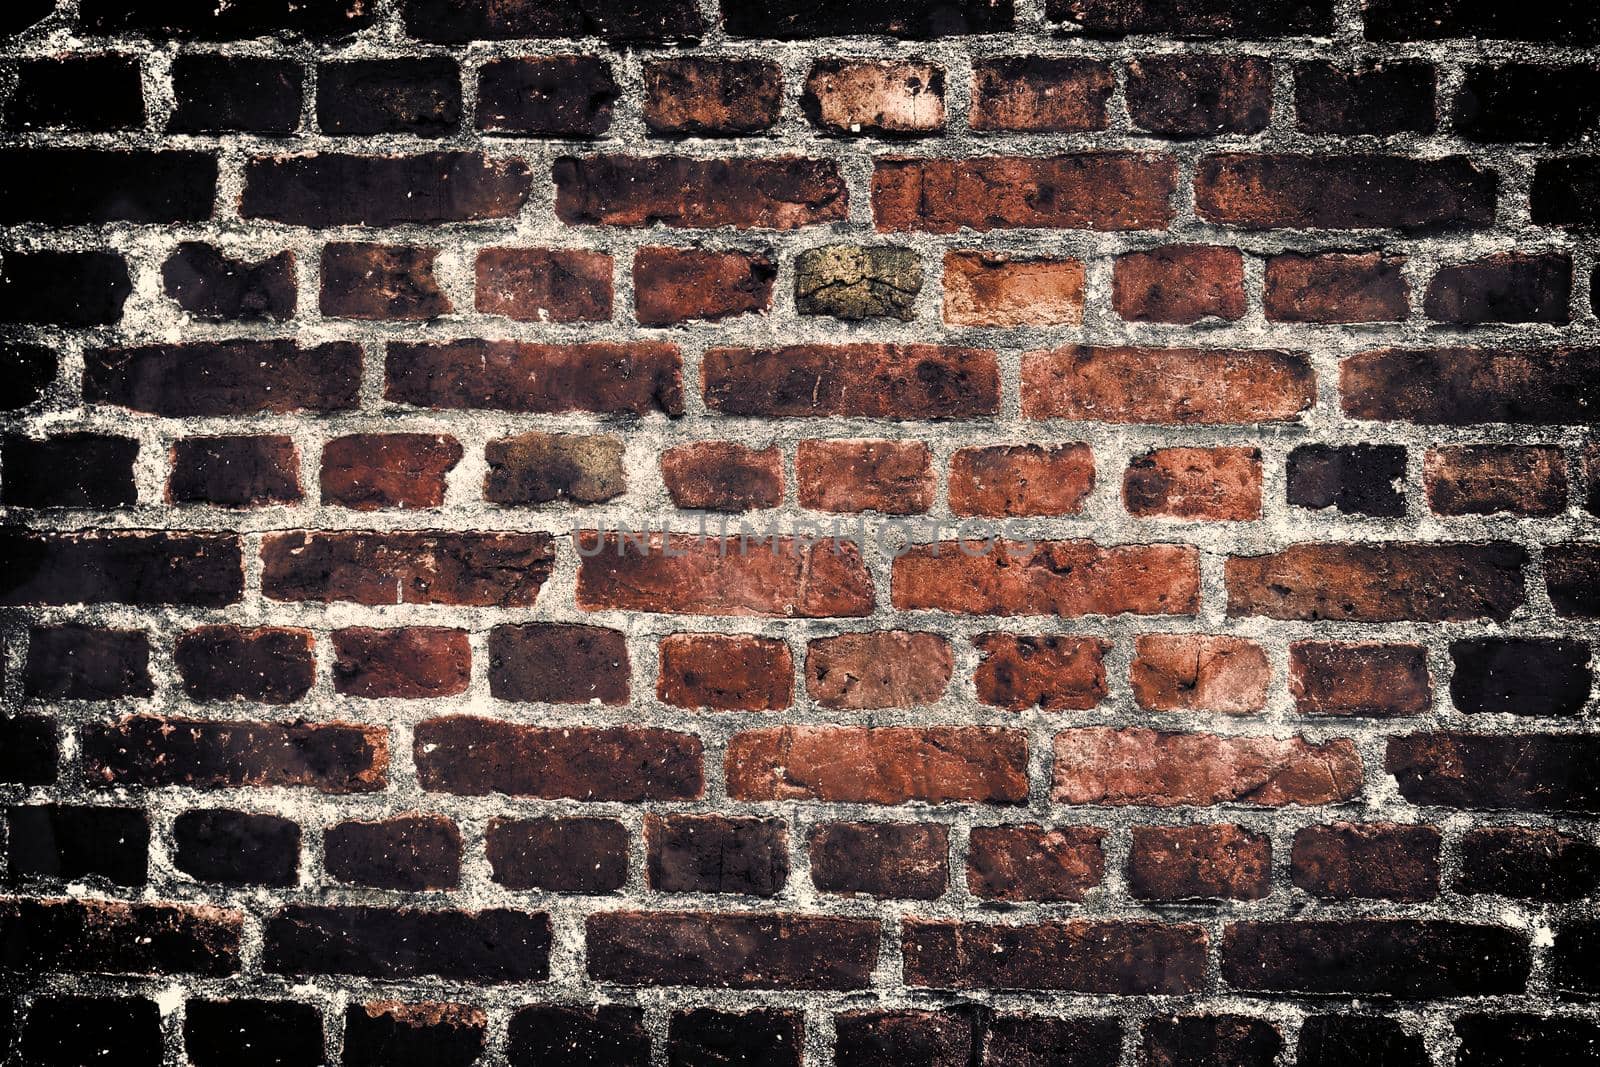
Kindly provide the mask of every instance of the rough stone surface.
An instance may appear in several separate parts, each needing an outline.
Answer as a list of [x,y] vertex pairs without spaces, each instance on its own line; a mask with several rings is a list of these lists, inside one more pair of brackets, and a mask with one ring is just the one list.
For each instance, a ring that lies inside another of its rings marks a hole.
[[796,262],[795,300],[801,314],[825,315],[849,321],[877,318],[913,319],[916,298],[923,284],[920,258],[910,249],[886,246],[835,245],[803,252]]

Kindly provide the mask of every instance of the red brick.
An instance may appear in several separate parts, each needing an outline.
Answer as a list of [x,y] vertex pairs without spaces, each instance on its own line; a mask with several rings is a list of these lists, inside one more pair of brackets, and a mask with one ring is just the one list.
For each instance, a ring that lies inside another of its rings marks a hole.
[[947,688],[954,664],[948,640],[939,634],[897,631],[846,633],[809,642],[804,670],[810,697],[823,707],[856,710],[925,705],[940,702]]
[[595,801],[688,800],[702,796],[701,741],[692,735],[643,728],[541,727],[464,716],[427,719],[415,726],[414,754],[418,781],[424,790],[474,796],[501,793],[512,796]]
[[932,506],[935,489],[930,450],[925,443],[882,440],[843,441],[827,440],[807,440],[799,443],[796,454],[796,474],[801,507],[833,512],[875,511],[893,515],[915,514],[927,511]]
[[740,732],[729,741],[726,769],[729,796],[737,800],[812,800],[850,803],[899,804],[917,801],[935,804],[959,801],[1008,804],[1024,803],[1028,792],[1026,735],[1020,731],[981,727],[823,727],[795,726]]
[[814,126],[834,134],[880,134],[901,135],[937,132],[944,123],[944,70],[919,59],[873,61],[865,60],[822,59],[815,62],[806,80],[800,102],[802,111]]
[[86,404],[104,404],[156,415],[183,417],[342,411],[357,408],[362,366],[361,346],[338,341],[304,348],[294,341],[239,341],[203,341],[133,348],[90,348],[84,352],[83,398]]
[[1403,270],[1407,257],[1380,252],[1360,253],[1281,253],[1270,258],[1266,264],[1264,310],[1269,321],[1333,324],[1402,321],[1410,312],[1408,289]]
[[1420,159],[1381,155],[1269,155],[1223,154],[1204,157],[1198,164],[1194,180],[1196,212],[1203,221],[1242,228],[1355,229],[1372,228],[1427,231],[1451,227],[1487,227],[1494,222],[1497,176],[1461,156]]
[[716,988],[855,989],[868,987],[878,957],[879,925],[875,919],[841,918],[788,913],[768,914],[610,911],[591,914],[586,921],[588,974],[597,981],[622,985],[691,985]]
[[1135,656],[1131,666],[1131,683],[1136,702],[1145,709],[1161,711],[1200,711],[1236,714],[1258,711],[1265,707],[1272,671],[1263,648],[1253,642],[1231,636],[1194,634],[1141,634],[1135,641]]
[[388,781],[389,754],[386,728],[336,722],[269,722],[211,721],[133,715],[112,723],[86,725],[80,730],[85,781],[102,786],[182,787],[201,789],[248,787],[306,787],[333,794],[372,792],[384,789]]
[[1105,831],[1091,827],[1071,826],[1048,829],[1033,824],[1009,826],[973,826],[968,851],[967,887],[978,898],[1012,901],[1083,901],[1089,892],[1099,885],[1104,875],[1104,855],[1101,844]]
[[1183,826],[1134,826],[1127,874],[1131,893],[1136,899],[1166,901],[1197,899],[1224,899],[1257,900],[1269,895],[1271,879],[1271,844],[1269,838],[1232,824]]
[[1142,728],[1089,727],[1065,730],[1056,736],[1053,798],[1057,803],[1170,806],[1240,803],[1274,807],[1288,804],[1321,805],[1354,799],[1362,790],[1362,763],[1353,742],[1342,738],[1318,744],[1299,738],[1229,737],[1200,733],[1164,733]]
[[1054,921],[1014,924],[908,919],[903,926],[902,943],[906,981],[910,986],[943,989],[1032,989],[1120,995],[1193,993],[1203,989],[1209,942],[1204,928],[1194,924],[1145,921]]
[[948,831],[944,825],[935,823],[876,822],[872,823],[825,823],[814,828],[807,840],[812,881],[821,892],[889,898],[932,900],[944,894],[948,881]]
[[361,243],[329,243],[322,252],[320,310],[325,317],[388,321],[429,320],[449,313],[454,309],[433,274],[438,249]]
[[1096,706],[1107,696],[1107,680],[1103,661],[1112,644],[1104,639],[1051,634],[1031,635],[996,632],[977,635],[972,641],[981,659],[973,677],[978,699],[985,704],[1020,712],[1035,706],[1047,711],[1087,710]]
[[1092,450],[1085,444],[1047,446],[1035,445],[993,446],[961,449],[952,455],[948,491],[951,511],[958,515],[1002,517],[1076,514],[1094,486],[1094,463]]
[[1315,374],[1304,355],[1277,351],[1175,349],[1069,346],[1057,350],[1025,353],[1022,368],[1022,411],[1024,418],[1190,425],[1295,421],[1315,402]]
[[1065,616],[1135,614],[1193,614],[1199,603],[1198,555],[1192,547],[1173,545],[1132,545],[1103,547],[1087,541],[996,542],[980,555],[966,541],[914,547],[893,561],[892,600],[897,610],[938,610],[970,614]]
[[1505,513],[1530,516],[1553,516],[1566,509],[1568,484],[1565,455],[1560,447],[1535,445],[1470,445],[1441,447],[1428,450],[1424,457],[1424,484],[1430,508],[1437,514],[1454,516]]
[[1079,260],[1019,258],[1000,253],[947,251],[944,257],[943,319],[949,325],[1010,327],[1023,326],[1074,325],[1082,321],[1085,296],[1085,269]]
[[285,601],[352,602],[362,604],[443,604],[488,606],[531,606],[553,565],[556,551],[549,534],[424,531],[369,532],[363,531],[293,531],[266,535],[262,545],[262,592],[268,598]]
[[442,409],[483,409],[538,413],[577,411],[642,414],[658,411],[674,416],[683,414],[681,359],[675,345],[652,343],[533,344],[520,342],[468,340],[442,343],[388,344],[385,397],[390,402]]
[[461,445],[452,437],[446,435],[397,433],[393,434],[358,434],[331,439],[324,445],[321,463],[320,485],[323,502],[369,512],[389,508],[439,508],[444,502],[447,476],[464,455]]
[[730,415],[760,415],[786,417],[845,416],[912,419],[964,418],[998,413],[1000,388],[998,364],[994,351],[924,344],[852,344],[844,345],[800,345],[766,349],[714,348],[705,353],[702,370],[707,408]]
[[1250,521],[1261,517],[1262,473],[1261,454],[1256,448],[1232,447],[1204,448],[1180,447],[1157,450],[1132,458],[1124,478],[1123,499],[1128,511],[1135,516],[1207,521]]
[[1113,273],[1113,306],[1121,317],[1133,321],[1191,324],[1209,316],[1231,321],[1242,318],[1246,309],[1243,258],[1238,249],[1193,245],[1175,245],[1117,256]]
[[1068,133],[1101,130],[1107,128],[1106,105],[1116,82],[1109,65],[1103,61],[1073,57],[1011,56],[989,59],[978,59],[973,62],[969,124],[973,130],[1033,133]]
[[788,536],[765,542],[754,538],[742,550],[739,538],[705,538],[674,534],[669,546],[658,533],[649,535],[647,551],[613,534],[579,533],[580,560],[576,592],[577,606],[586,611],[615,610],[690,614],[819,618],[865,616],[874,605],[873,583],[853,542],[825,540],[808,545]]
[[664,136],[732,136],[762,132],[777,123],[782,105],[782,71],[777,63],[764,60],[695,56],[650,61],[644,65],[644,120],[651,133]]
[[785,230],[846,219],[846,187],[833,161],[786,157],[755,159],[706,159],[682,157],[605,155],[583,158],[564,157],[556,161],[553,172],[556,187],[555,212],[562,222],[573,225],[641,226],[654,224],[693,228],[731,226]]
[[681,508],[722,512],[738,512],[779,506],[784,498],[783,458],[776,446],[755,450],[744,445],[722,441],[705,441],[681,445],[663,451],[660,460],[662,478],[675,505]]
[[748,313],[762,314],[770,311],[777,266],[768,256],[716,251],[662,247],[642,247],[636,252],[633,264],[636,312],[639,323],[646,326],[667,326],[691,320],[717,321]]
[[1135,126],[1160,136],[1180,139],[1261,132],[1267,126],[1272,108],[1272,66],[1264,57],[1245,55],[1232,56],[1168,54],[1135,58],[1127,67],[1126,92],[1129,114]]
[[1432,708],[1431,682],[1425,649],[1420,645],[1396,644],[1349,644],[1310,642],[1297,642],[1290,645],[1290,691],[1301,714],[1349,715],[1382,717],[1421,714]]
[[1509,543],[1426,543],[1386,542],[1370,544],[1301,544],[1268,555],[1230,558],[1224,563],[1230,616],[1255,615],[1278,619],[1328,619],[1370,622],[1419,621],[1453,621],[1508,618],[1524,601],[1522,569],[1528,559],[1526,549]]
[[631,665],[624,634],[617,630],[565,623],[529,623],[493,627],[488,640],[490,692],[495,698],[510,701],[585,704],[623,704],[629,699]]
[[304,697],[314,683],[313,636],[306,630],[273,627],[247,628],[234,625],[213,625],[190,630],[177,637],[173,656],[186,696],[195,701],[249,700],[275,704],[291,703]]
[[1369,824],[1340,823],[1302,828],[1295,834],[1291,859],[1291,875],[1294,885],[1324,899],[1376,898],[1403,901],[1429,901],[1438,895],[1440,880],[1440,832],[1434,827],[1379,823]]
[[794,667],[789,647],[781,640],[738,635],[680,633],[665,636],[660,643],[660,671],[657,689],[658,699],[675,706],[726,711],[766,711],[786,709],[792,703]]
[[467,631],[438,627],[411,627],[395,629],[345,628],[332,634],[336,658],[333,667],[334,688],[340,694],[362,698],[433,698],[465,693],[470,679],[471,653]]
[[578,249],[540,248],[487,248],[479,251],[476,260],[476,310],[487,314],[502,315],[519,321],[569,323],[610,321],[613,303],[612,257],[607,253]]
[[879,231],[915,230],[951,234],[965,227],[982,231],[1006,228],[1080,229],[1106,231],[1165,229],[1172,219],[1171,199],[1177,184],[1177,166],[1172,158],[1160,154],[1107,152],[1062,155],[1048,158],[1014,157],[981,157],[965,159],[876,159],[872,182],[873,214]]

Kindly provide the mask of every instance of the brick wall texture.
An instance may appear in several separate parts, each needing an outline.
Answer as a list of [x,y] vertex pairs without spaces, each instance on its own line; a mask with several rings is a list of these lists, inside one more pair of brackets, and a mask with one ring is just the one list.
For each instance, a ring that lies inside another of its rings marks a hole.
[[523,1067],[1525,1067],[1600,1063],[1600,752],[1592,655],[1600,624],[1600,333],[1593,236],[1600,222],[1600,8],[1587,0],[7,0],[0,12],[0,625],[5,673],[0,723],[0,1035],[9,1067]]

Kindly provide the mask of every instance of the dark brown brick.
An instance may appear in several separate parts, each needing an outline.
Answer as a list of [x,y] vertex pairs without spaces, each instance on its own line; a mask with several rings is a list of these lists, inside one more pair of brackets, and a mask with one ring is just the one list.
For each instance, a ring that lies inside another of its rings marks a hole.
[[554,164],[557,215],[565,224],[627,226],[660,225],[695,228],[730,226],[787,230],[809,225],[843,220],[846,216],[846,189],[833,161],[786,157],[767,159],[703,159],[686,157],[605,155],[583,158],[563,157]]
[[788,708],[793,700],[794,664],[787,644],[777,639],[721,634],[670,634],[659,643],[660,669],[657,698],[674,706],[715,710],[767,711]]
[[0,782],[19,785],[52,785],[56,780],[60,754],[54,718],[27,714],[0,716]]
[[1494,222],[1497,176],[1459,155],[1426,160],[1384,155],[1340,155],[1334,156],[1221,154],[1204,157],[1197,166],[1195,178],[1196,212],[1204,221],[1243,228],[1390,229],[1414,232],[1487,227]]
[[171,451],[172,472],[167,483],[167,499],[174,504],[206,504],[237,509],[299,502],[303,496],[299,476],[300,456],[294,440],[288,436],[262,435],[229,437],[188,437],[174,440]]
[[1557,324],[1569,323],[1573,270],[1571,258],[1563,253],[1540,254],[1508,253],[1442,268],[1434,276],[1425,296],[1424,310],[1431,320],[1459,324],[1539,322]]
[[85,29],[94,34],[136,33],[158,38],[193,38],[201,40],[237,40],[287,32],[314,40],[331,40],[358,32],[372,23],[376,15],[360,0],[335,0],[314,5],[300,5],[288,0],[263,0],[245,7],[228,7],[161,0],[83,0],[79,15]]
[[0,439],[0,463],[4,470],[4,483],[0,487],[0,504],[24,508],[116,508],[138,503],[133,469],[140,449],[137,439],[91,433],[67,433],[40,439],[8,434]]
[[972,129],[1032,133],[1065,133],[1104,130],[1107,124],[1106,105],[1116,84],[1110,65],[1100,60],[1072,57],[1010,56],[990,59],[976,59],[973,63],[969,124]]
[[1422,733],[1389,738],[1384,767],[1396,780],[1400,794],[1413,804],[1485,810],[1568,812],[1600,812],[1600,786],[1590,771],[1600,754],[1600,739],[1587,735],[1563,734],[1493,735],[1459,733]]
[[217,607],[238,602],[244,586],[240,540],[233,534],[131,530],[113,530],[35,534],[15,528],[0,531],[0,603],[7,606],[118,603],[141,605],[184,604]]
[[453,821],[442,816],[412,814],[380,821],[346,821],[330,827],[324,833],[324,866],[331,877],[341,882],[381,889],[413,891],[456,888],[460,880],[462,837]]
[[142,886],[147,882],[149,826],[146,814],[141,810],[115,807],[50,804],[11,806],[5,810],[7,879],[14,884],[40,878],[74,883],[84,878],[101,879],[121,886]]
[[1094,827],[1064,826],[1049,829],[1034,824],[1009,826],[975,826],[971,829],[968,849],[967,888],[978,898],[1012,901],[1081,901],[1100,884],[1104,874],[1103,830]]
[[1435,998],[1523,992],[1531,965],[1528,940],[1524,932],[1495,926],[1439,920],[1361,919],[1353,920],[1242,922],[1226,925],[1220,946],[1222,978],[1233,988],[1246,991],[1318,994],[1387,995]]
[[1547,546],[1545,556],[1547,593],[1557,614],[1569,618],[1600,619],[1600,545],[1574,542]]
[[408,1004],[388,1001],[349,1004],[345,1011],[343,1067],[473,1067],[483,1050],[488,1026],[487,1017],[482,1009],[454,1003]]
[[326,317],[386,321],[424,320],[437,318],[452,311],[451,302],[444,294],[433,272],[438,249],[361,243],[331,243],[324,247],[321,262],[320,312]]
[[1576,900],[1591,896],[1600,885],[1600,846],[1578,836],[1554,830],[1506,826],[1473,828],[1460,840],[1461,865],[1452,887],[1461,893],[1492,894],[1517,899],[1554,902]]
[[262,544],[262,591],[268,598],[285,601],[350,602],[365,604],[446,604],[488,606],[532,606],[553,565],[555,549],[550,535],[482,532],[402,531],[387,533],[356,531],[293,531],[268,535]]
[[759,1064],[763,1067],[800,1067],[806,1042],[802,1013],[798,1011],[756,1010],[737,1012],[704,1008],[674,1013],[670,1021],[667,1040],[668,1062],[672,1067],[693,1067],[716,1064]]
[[0,150],[0,225],[32,222],[57,226],[124,221],[134,223],[202,222],[212,216],[218,170],[215,156],[197,151],[121,151],[106,149],[39,148],[17,147]]
[[469,340],[443,343],[392,343],[388,346],[385,396],[390,402],[445,409],[483,409],[544,413],[586,411],[643,415],[657,410],[673,417],[684,413],[680,355],[675,345],[649,343],[534,344],[521,342]]
[[293,316],[296,306],[295,258],[293,252],[285,251],[256,262],[228,257],[218,247],[202,242],[185,241],[163,264],[162,275],[166,293],[188,313],[205,320],[244,321],[263,319],[287,319]]
[[1440,833],[1433,826],[1339,823],[1301,828],[1295,835],[1291,857],[1291,879],[1296,886],[1324,899],[1374,898],[1401,901],[1428,901],[1438,896],[1440,881]]
[[933,900],[943,895],[949,879],[948,830],[940,823],[875,822],[871,823],[826,823],[813,828],[807,842],[812,881],[818,890],[827,893],[862,895],[881,898]]
[[1160,0],[1047,0],[1046,15],[1052,21],[1071,21],[1081,24],[1085,33],[1099,38],[1146,34],[1187,38],[1235,37],[1270,39],[1303,36],[1329,36],[1333,29],[1333,0],[1195,0],[1179,5]]
[[849,990],[867,987],[879,953],[879,926],[876,920],[791,914],[726,914],[610,911],[591,914],[586,921],[589,976],[597,981],[639,986],[688,985],[719,988]]
[[513,796],[623,801],[696,799],[703,793],[701,741],[692,735],[656,729],[536,727],[463,716],[425,720],[415,728],[415,758],[419,782],[426,790],[476,796],[497,792]]
[[451,628],[414,626],[394,629],[352,628],[337,629],[332,635],[335,652],[332,674],[335,691],[343,695],[362,698],[428,699],[464,693],[469,685],[471,654],[468,632]]
[[1299,128],[1306,133],[1349,135],[1369,134],[1430,133],[1435,129],[1435,67],[1426,61],[1400,60],[1347,64],[1317,61],[1296,64],[1294,70],[1296,115]]
[[629,874],[629,833],[622,823],[611,819],[577,817],[534,819],[493,818],[487,828],[487,855],[494,880],[513,890],[535,889],[568,893],[611,893],[623,887]]
[[1281,253],[1267,260],[1263,309],[1269,321],[1332,324],[1401,321],[1410,313],[1408,289],[1403,272],[1406,257],[1379,252],[1363,253]]
[[784,479],[782,457],[776,446],[755,450],[744,445],[725,441],[704,441],[681,445],[663,451],[660,458],[662,479],[675,505],[681,508],[722,512],[738,512],[779,506],[784,496]]
[[0,322],[84,327],[116,324],[122,317],[123,307],[132,290],[126,262],[121,255],[109,252],[9,251],[4,256],[4,272],[0,279]]
[[33,898],[0,900],[0,941],[8,947],[0,962],[0,972],[23,976],[63,972],[83,972],[100,974],[228,976],[239,972],[243,919],[240,913],[209,905],[177,905],[93,900]]
[[27,58],[17,64],[15,85],[5,116],[5,127],[12,130],[59,129],[100,132],[141,128],[146,118],[139,60],[131,56],[111,54],[92,55],[72,54],[45,58]]
[[702,29],[701,15],[692,0],[665,0],[643,3],[620,0],[589,0],[580,4],[559,0],[405,0],[402,9],[407,31],[424,40],[451,43],[512,38],[580,37],[597,36],[611,42],[644,44],[697,39]]
[[324,1039],[322,1015],[317,1005],[298,1001],[260,1000],[249,999],[211,1000],[192,998],[186,1002],[183,1035],[188,1062],[197,1067],[232,1067],[269,1062],[284,1067],[317,1067],[324,1062]]
[[301,836],[300,826],[286,817],[221,809],[196,809],[183,812],[174,820],[171,831],[175,849],[170,855],[175,868],[197,881],[222,885],[292,887],[298,882]]
[[410,134],[424,137],[449,135],[459,129],[462,112],[461,79],[455,60],[446,57],[353,60],[320,63],[317,72],[316,112],[321,131],[330,135]]
[[34,627],[29,631],[27,656],[22,672],[24,694],[49,700],[104,700],[149,696],[155,691],[149,669],[149,640],[145,631],[102,629],[74,624]]
[[999,372],[993,351],[920,344],[854,344],[846,345],[801,345],[767,349],[715,348],[705,353],[703,375],[707,407],[726,414],[795,417],[838,415],[874,418],[960,418],[995,414],[999,406]]
[[490,691],[495,698],[510,701],[567,703],[588,705],[593,703],[620,704],[628,701],[630,664],[625,635],[620,631],[599,627],[559,623],[533,623],[495,626],[488,640]]
[[513,1063],[562,1063],[570,1061],[624,1067],[649,1067],[651,1060],[651,1039],[645,1028],[643,1009],[609,1004],[597,1006],[563,1005],[531,1006],[520,1009],[511,1017],[506,1044]]
[[294,133],[300,125],[303,69],[300,63],[285,59],[186,52],[173,57],[171,71],[175,104],[168,125],[169,132],[187,134],[253,133],[269,136],[285,136]]
[[1354,644],[1297,642],[1290,645],[1290,690],[1299,713],[1382,717],[1423,714],[1432,707],[1431,683],[1425,648],[1416,644]]
[[86,725],[80,730],[85,782],[99,786],[187,787],[194,789],[249,787],[306,787],[333,794],[381,791],[387,785],[389,754],[386,728],[338,722],[249,722],[130,716],[112,723]]
[[163,1057],[162,1014],[155,1001],[139,997],[114,997],[55,995],[35,998],[28,1012],[26,1023],[20,1024],[17,1045],[23,1062],[48,1067],[91,1062],[113,1048],[118,1059],[129,1064],[159,1065]]
[[1277,1027],[1269,1020],[1237,1015],[1164,1015],[1151,1017],[1143,1025],[1140,1067],[1210,1067],[1226,1063],[1232,1067],[1274,1067],[1284,1043]]
[[308,630],[269,627],[247,628],[231,625],[214,625],[191,630],[178,637],[173,655],[186,696],[197,701],[248,700],[274,704],[292,703],[305,696],[314,682],[313,637]]
[[763,0],[747,4],[730,5],[723,10],[727,32],[734,37],[757,37],[787,40],[832,36],[884,34],[897,37],[918,39],[971,34],[1002,32],[1013,26],[1013,0],[906,0],[891,7],[875,8],[836,2],[818,5],[807,0]]
[[413,223],[428,224],[514,217],[524,206],[532,185],[532,175],[525,162],[468,152],[437,152],[408,156],[368,156],[316,153],[305,155],[252,158],[245,163],[245,183],[239,206],[241,216],[301,226],[322,228],[349,225],[384,227]]
[[787,832],[782,820],[728,818],[721,816],[665,816],[652,813],[645,816],[646,874],[648,886],[656,891],[670,893],[731,893],[770,897],[780,893],[788,877]]
[[1129,113],[1134,125],[1159,136],[1181,138],[1257,133],[1265,128],[1270,117],[1272,102],[1272,67],[1265,58],[1252,56],[1177,55],[1139,57],[1128,64],[1126,90]]
[[620,94],[606,57],[576,55],[546,57],[493,59],[479,69],[478,129],[491,133],[566,138],[593,138],[603,136],[611,125],[613,104]]
[[362,365],[362,348],[354,343],[332,342],[303,347],[295,341],[200,341],[135,348],[90,348],[84,354],[83,400],[89,404],[102,404],[167,417],[219,416],[306,411],[326,412],[349,410],[357,407]]
[[543,981],[547,978],[552,932],[548,915],[494,908],[474,912],[442,909],[390,909],[377,907],[288,905],[264,923],[262,967],[267,973],[298,976],[351,975],[391,981],[426,976],[488,984]]
[[1183,994],[1201,990],[1206,966],[1207,936],[1202,926],[1144,921],[1056,921],[1010,924],[909,919],[903,924],[902,945],[907,985],[940,989],[1035,989],[1097,994]]

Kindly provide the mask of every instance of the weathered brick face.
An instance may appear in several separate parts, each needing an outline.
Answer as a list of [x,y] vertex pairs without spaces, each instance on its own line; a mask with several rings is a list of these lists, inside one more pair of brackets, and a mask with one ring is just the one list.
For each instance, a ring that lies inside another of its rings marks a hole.
[[0,1065],[7,1067],[1539,1067],[1600,1059],[1600,738],[1593,729],[1600,628],[1600,11],[1588,0],[11,0],[0,7]]

